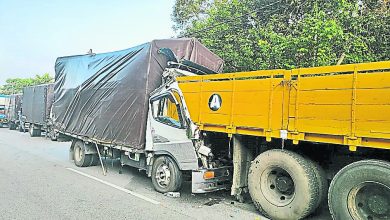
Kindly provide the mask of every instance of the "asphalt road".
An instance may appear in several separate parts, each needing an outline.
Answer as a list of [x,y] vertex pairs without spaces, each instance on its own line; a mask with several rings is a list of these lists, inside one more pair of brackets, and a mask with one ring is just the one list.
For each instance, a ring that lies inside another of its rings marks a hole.
[[[180,198],[170,198],[154,191],[150,180],[144,173],[130,167],[125,167],[122,174],[119,174],[119,163],[108,163],[108,174],[104,176],[99,166],[83,168],[76,167],[70,159],[68,154],[70,143],[53,142],[43,137],[31,138],[28,133],[21,133],[17,131],[11,131],[6,128],[0,128],[0,219],[151,219],[245,219],[262,220],[266,218],[259,216],[252,203],[237,203],[229,196],[229,192],[220,192],[205,194],[191,194],[191,186],[189,182],[184,183]],[[313,215],[310,219],[330,219],[325,207],[321,213]]]

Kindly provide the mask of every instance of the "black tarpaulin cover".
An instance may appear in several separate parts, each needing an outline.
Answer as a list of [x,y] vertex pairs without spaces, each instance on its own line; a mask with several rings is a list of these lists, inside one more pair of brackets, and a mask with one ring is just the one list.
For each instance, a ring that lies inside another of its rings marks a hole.
[[149,94],[161,84],[161,78],[163,71],[167,66],[167,58],[157,52],[161,48],[170,48],[178,58],[192,61],[217,72],[221,72],[223,64],[222,60],[194,39],[170,39],[166,40],[156,40],[128,49],[114,52],[99,54],[91,54],[58,58],[55,65],[55,101],[53,105],[53,119],[55,127],[60,131],[96,140],[100,142],[132,147],[138,149],[143,149],[145,145],[145,136]]
[[23,89],[22,109],[22,113],[26,118],[26,122],[42,125],[45,125],[50,116],[50,109],[52,105],[53,101],[53,90],[54,84],[41,84],[43,85],[30,86]]
[[22,106],[21,107],[22,101],[22,94],[14,94],[10,95],[10,100],[8,109],[7,114],[9,120],[11,121],[15,121],[19,119],[18,115],[18,111],[20,111]]

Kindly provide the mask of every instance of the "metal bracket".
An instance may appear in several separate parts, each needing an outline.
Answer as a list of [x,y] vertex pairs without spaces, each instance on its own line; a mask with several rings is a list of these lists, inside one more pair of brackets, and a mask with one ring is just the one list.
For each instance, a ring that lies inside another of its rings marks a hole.
[[360,146],[362,141],[362,138],[358,137],[350,136],[348,137],[344,137],[344,144],[349,146],[349,150],[353,152],[355,152],[357,150],[357,146]]
[[104,177],[105,175],[106,177],[106,169],[103,163],[101,155],[98,147],[97,143],[95,143],[96,149],[98,154],[102,169]]

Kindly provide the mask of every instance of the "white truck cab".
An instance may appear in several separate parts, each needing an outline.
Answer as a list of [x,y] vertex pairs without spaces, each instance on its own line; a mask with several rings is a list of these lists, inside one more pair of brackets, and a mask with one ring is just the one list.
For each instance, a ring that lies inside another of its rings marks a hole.
[[[231,177],[231,166],[213,167],[209,162],[213,156],[211,149],[204,145],[198,130],[198,126],[193,123],[186,105],[186,102],[176,80],[170,80],[152,93],[150,98],[145,151],[152,154],[154,159],[149,174],[151,176],[153,184],[157,191],[163,192],[176,191],[180,188],[179,183],[175,184],[169,182],[172,181],[182,181],[181,172],[191,172],[192,182],[192,193],[204,193],[228,188]],[[183,72],[181,69],[177,71]],[[169,70],[174,72],[176,70]]]

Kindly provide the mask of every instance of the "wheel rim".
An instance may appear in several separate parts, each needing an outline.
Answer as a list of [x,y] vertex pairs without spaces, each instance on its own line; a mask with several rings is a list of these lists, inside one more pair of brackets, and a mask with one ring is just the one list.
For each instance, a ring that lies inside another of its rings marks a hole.
[[56,132],[53,130],[51,130],[50,133],[50,138],[53,140],[57,138],[56,136]]
[[82,151],[80,147],[79,146],[75,146],[75,150],[73,151],[75,151],[74,156],[75,154],[75,160],[77,161],[81,161],[83,157]]
[[155,178],[157,183],[160,187],[165,188],[170,184],[171,178],[171,172],[168,165],[165,162],[157,167],[156,172]]
[[390,188],[383,184],[376,182],[365,182],[351,189],[348,195],[348,210],[351,216],[355,220],[361,220],[365,219],[370,220],[386,220],[390,219]]
[[269,167],[263,172],[260,178],[260,188],[265,198],[272,204],[280,207],[285,206],[291,203],[294,198],[295,194],[295,188],[294,181],[290,175],[287,171],[279,167]]

